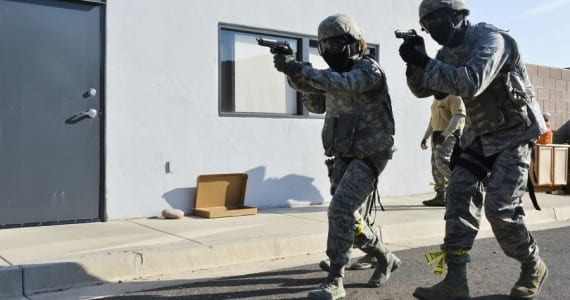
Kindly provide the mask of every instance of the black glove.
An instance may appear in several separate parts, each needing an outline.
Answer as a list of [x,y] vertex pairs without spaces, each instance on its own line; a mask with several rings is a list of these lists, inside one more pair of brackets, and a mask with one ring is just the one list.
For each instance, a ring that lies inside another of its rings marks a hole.
[[410,66],[412,65],[407,64],[406,66],[406,70],[405,74],[407,78],[411,77],[412,76],[414,72],[413,67]]
[[294,55],[282,54],[275,54],[274,57],[274,65],[277,70],[286,74],[290,76],[300,76],[301,71],[303,64],[295,60]]
[[407,63],[424,69],[429,61],[429,58],[426,53],[425,44],[423,38],[419,36],[409,38],[405,39],[403,44],[400,46],[399,51],[401,58]]

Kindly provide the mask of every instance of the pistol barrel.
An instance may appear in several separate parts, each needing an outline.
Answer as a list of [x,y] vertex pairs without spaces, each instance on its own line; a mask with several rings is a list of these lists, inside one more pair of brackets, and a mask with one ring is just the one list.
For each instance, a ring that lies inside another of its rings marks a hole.
[[396,30],[395,33],[396,38],[402,38],[404,39],[413,37],[417,35],[416,31],[413,29],[409,29],[411,30]]
[[260,37],[258,37],[256,38],[258,45],[268,47],[270,47],[274,46],[279,43],[278,42],[274,40],[264,39]]

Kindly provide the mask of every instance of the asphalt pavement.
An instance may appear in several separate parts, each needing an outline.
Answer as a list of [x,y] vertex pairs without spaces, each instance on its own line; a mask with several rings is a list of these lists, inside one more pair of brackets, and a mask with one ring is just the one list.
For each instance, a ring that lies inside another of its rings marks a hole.
[[[224,277],[213,280],[182,284],[127,293],[117,296],[101,298],[105,300],[152,300],[167,299],[204,300],[237,299],[263,300],[272,299],[306,299],[308,291],[317,287],[326,275],[314,263],[297,267],[237,276]],[[345,277],[346,299],[373,300],[398,300],[415,299],[411,294],[417,286],[432,286],[444,277],[433,274],[423,258],[424,253],[433,249],[433,247],[421,247],[412,249],[394,252],[402,259],[403,265],[392,274],[390,281],[385,286],[378,288],[369,288],[366,283],[374,270],[346,271]],[[477,239],[471,252],[472,263],[468,264],[468,279],[472,300],[508,300],[509,291],[519,275],[520,270],[518,262],[505,256],[494,238]],[[549,276],[542,287],[540,295],[535,299],[566,300],[570,297],[570,287],[567,282],[570,277],[570,263],[567,259],[567,250],[570,245],[570,227],[540,231],[533,233],[539,244],[541,255],[549,267]]]

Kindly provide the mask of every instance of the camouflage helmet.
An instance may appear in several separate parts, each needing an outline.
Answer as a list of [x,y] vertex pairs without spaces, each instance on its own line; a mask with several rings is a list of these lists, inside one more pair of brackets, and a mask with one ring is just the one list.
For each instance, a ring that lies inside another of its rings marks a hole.
[[345,14],[336,14],[326,18],[319,24],[318,29],[318,39],[321,40],[327,39],[333,37],[340,36],[348,34],[356,40],[363,40],[363,35],[360,29],[354,20],[349,16]]
[[420,5],[419,10],[419,15],[420,21],[426,16],[432,13],[437,10],[444,8],[449,8],[455,11],[464,11],[469,12],[469,8],[465,0],[423,0]]

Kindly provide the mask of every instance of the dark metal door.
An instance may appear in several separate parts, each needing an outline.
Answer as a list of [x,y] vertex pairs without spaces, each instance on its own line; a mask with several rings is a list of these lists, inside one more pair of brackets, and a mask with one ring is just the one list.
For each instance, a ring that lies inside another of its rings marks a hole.
[[95,1],[17,0],[0,0],[0,227],[38,225],[74,222],[95,221],[100,219],[101,143],[102,63],[104,7]]

